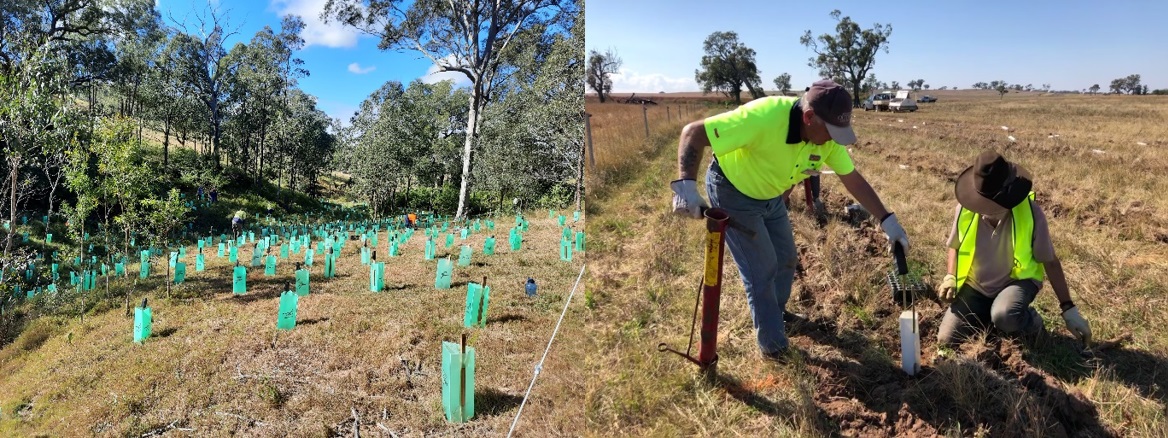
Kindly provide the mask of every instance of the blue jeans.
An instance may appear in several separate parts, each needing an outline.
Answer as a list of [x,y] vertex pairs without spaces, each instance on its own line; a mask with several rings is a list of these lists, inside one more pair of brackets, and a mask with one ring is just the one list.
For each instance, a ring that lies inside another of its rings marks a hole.
[[791,294],[797,263],[797,255],[792,228],[786,207],[781,196],[768,200],[756,200],[741,194],[720,172],[715,161],[706,173],[706,188],[712,206],[726,210],[730,217],[740,225],[755,232],[752,238],[733,228],[726,229],[726,242],[742,277],[760,349],[765,354],[776,353],[788,347],[783,314]]

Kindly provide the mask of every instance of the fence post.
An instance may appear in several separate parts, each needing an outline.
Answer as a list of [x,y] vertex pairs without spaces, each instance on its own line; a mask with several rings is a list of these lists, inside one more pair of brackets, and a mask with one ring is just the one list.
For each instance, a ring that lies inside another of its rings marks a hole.
[[649,128],[647,118],[647,109],[646,105],[642,102],[642,108],[644,125],[645,129],[645,137],[649,139]]
[[595,167],[594,148],[592,138],[590,126],[590,122],[591,114],[586,113],[585,128],[586,126],[586,135],[590,165],[590,166]]
[[671,122],[670,108],[666,105],[667,118],[667,122]]

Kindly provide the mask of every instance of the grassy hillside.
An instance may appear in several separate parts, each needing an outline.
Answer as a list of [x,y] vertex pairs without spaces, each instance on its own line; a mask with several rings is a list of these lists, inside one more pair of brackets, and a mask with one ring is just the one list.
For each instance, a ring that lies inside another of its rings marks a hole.
[[[473,265],[455,269],[452,290],[434,289],[436,262],[423,260],[425,237],[421,229],[403,246],[399,257],[388,257],[388,232],[381,228],[377,259],[386,262],[385,292],[369,292],[369,268],[360,263],[360,240],[346,241],[334,279],[323,279],[323,259],[319,254],[311,271],[311,294],[300,301],[297,328],[278,334],[275,325],[280,291],[293,279],[295,261],[303,261],[304,251],[279,261],[276,276],[265,276],[262,268],[249,268],[247,295],[231,295],[231,262],[216,256],[219,233],[229,232],[231,214],[240,209],[249,213],[255,232],[280,220],[289,225],[316,226],[345,219],[341,199],[322,199],[231,176],[219,192],[219,202],[201,206],[190,216],[191,229],[185,237],[187,280],[166,295],[165,258],[155,258],[150,278],[139,281],[137,257],[126,267],[128,278],[99,279],[98,288],[79,297],[65,291],[58,297],[43,293],[11,310],[23,316],[14,338],[0,346],[0,436],[339,436],[353,433],[416,436],[420,434],[505,435],[583,264],[585,253],[575,253],[572,263],[559,260],[561,228],[546,210],[525,212],[530,222],[521,251],[511,251],[506,238],[515,216],[494,217],[498,228],[474,233],[448,249],[440,244],[437,256],[457,259],[460,244],[474,247]],[[582,433],[583,406],[573,400],[584,389],[579,352],[553,347],[516,430],[519,437]],[[477,350],[476,416],[467,424],[450,424],[443,417],[441,401],[441,341],[458,341],[461,333],[469,333],[469,345]],[[486,328],[466,329],[462,325],[467,283],[484,281],[492,288]],[[122,309],[128,291],[134,304],[148,298],[154,314],[154,336],[143,345],[132,344],[132,318]],[[52,223],[53,243],[44,244],[44,226],[36,219],[17,231],[30,233],[30,244],[41,250],[66,250],[77,246],[60,223]],[[579,336],[579,309],[583,306],[582,285],[560,332]],[[216,244],[205,250],[206,272],[195,272],[196,238],[214,235]],[[157,175],[193,200],[198,188],[183,183],[178,171]],[[492,234],[498,238],[497,255],[483,256],[483,241]],[[539,283],[539,296],[528,298],[523,286],[529,275]],[[572,211],[561,212],[575,231],[583,230],[584,216],[573,222]],[[59,287],[66,291],[71,266],[65,262]],[[247,266],[254,244],[248,243],[238,253]],[[160,152],[153,146],[149,161],[161,161]],[[98,257],[106,254],[94,229]],[[192,152],[172,151],[172,161]],[[274,209],[271,223],[264,219],[269,205]],[[331,175],[325,190],[340,184]]]
[[854,162],[906,228],[913,244],[908,258],[933,286],[944,273],[944,243],[954,208],[953,180],[984,147],[998,150],[1030,169],[1074,298],[1101,343],[1086,357],[1064,327],[1054,295],[1047,284],[1035,303],[1050,335],[1032,343],[991,334],[967,343],[952,354],[939,356],[935,338],[943,307],[927,300],[920,304],[924,370],[916,378],[899,371],[898,306],[893,303],[883,275],[892,267],[877,224],[849,221],[843,209],[853,201],[836,178],[825,174],[822,186],[830,220],[820,227],[803,206],[801,186],[792,197],[792,218],[802,271],[796,280],[789,309],[808,314],[809,322],[788,328],[791,343],[803,352],[793,365],[779,366],[760,361],[741,279],[727,250],[719,332],[719,380],[711,386],[698,379],[696,366],[674,355],[656,352],[659,341],[685,349],[701,271],[703,222],[671,216],[669,182],[676,178],[677,119],[666,121],[662,107],[650,108],[651,139],[644,140],[641,114],[630,113],[630,105],[589,103],[598,164],[589,174],[590,302],[591,364],[601,371],[589,383],[586,397],[588,426],[592,434],[799,436],[1163,436],[1168,433],[1168,335],[1161,278],[1168,273],[1168,200],[1158,195],[1168,189],[1163,175],[1168,166],[1168,102],[1159,97],[1117,96],[992,95],[978,92],[950,92],[913,114],[854,113],[859,142],[851,149]]

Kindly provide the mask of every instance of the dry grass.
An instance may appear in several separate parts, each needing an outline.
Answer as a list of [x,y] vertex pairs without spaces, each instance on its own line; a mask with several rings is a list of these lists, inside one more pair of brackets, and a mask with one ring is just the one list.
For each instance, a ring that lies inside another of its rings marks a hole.
[[[352,433],[352,408],[358,412],[362,436],[387,436],[378,423],[402,436],[437,435],[505,435],[585,257],[579,252],[571,263],[558,260],[559,227],[544,212],[532,212],[523,250],[512,254],[505,238],[514,218],[498,217],[496,233],[501,236],[496,256],[483,257],[481,250],[487,231],[467,237],[476,252],[471,268],[455,268],[454,288],[444,291],[434,290],[434,262],[423,261],[424,234],[420,230],[402,249],[402,257],[387,258],[386,234],[382,232],[378,259],[387,262],[386,292],[369,293],[368,267],[359,264],[359,241],[347,242],[334,279],[323,280],[320,257],[312,271],[312,294],[300,301],[297,327],[288,333],[275,331],[278,292],[293,277],[293,263],[282,259],[275,277],[265,277],[261,269],[249,269],[248,294],[231,297],[228,259],[207,255],[207,272],[194,273],[195,248],[188,248],[188,282],[177,287],[174,299],[164,299],[160,288],[151,288],[155,337],[142,346],[131,343],[131,321],[118,309],[67,321],[59,330],[50,325],[25,332],[28,340],[4,348],[0,367],[0,436],[135,436],[173,428],[194,429],[178,436],[332,436]],[[580,336],[582,298],[578,292],[518,425],[517,436],[579,435],[584,408],[575,397],[584,390],[581,351],[568,348],[564,340]],[[443,340],[456,341],[465,330],[477,352],[476,417],[464,426],[446,423],[441,410],[440,344]],[[480,282],[487,275],[492,294],[487,328],[468,330],[462,327],[466,282]],[[536,277],[541,295],[532,300],[524,295],[523,286],[528,276]],[[250,260],[250,250],[241,250],[241,259]],[[457,259],[458,241],[450,250]]]
[[1061,321],[1055,296],[1047,285],[1035,303],[1052,334],[1032,344],[993,336],[966,344],[952,361],[936,358],[935,334],[943,308],[930,302],[920,305],[926,371],[917,379],[900,374],[896,311],[882,277],[891,262],[881,249],[883,238],[875,224],[850,225],[841,211],[852,199],[834,177],[823,178],[824,195],[831,218],[823,228],[805,213],[798,190],[792,202],[792,219],[805,275],[796,281],[790,307],[810,315],[811,323],[789,331],[793,344],[803,350],[803,360],[792,366],[767,365],[759,360],[750,316],[736,268],[727,256],[718,349],[720,384],[701,384],[691,363],[656,351],[658,341],[682,347],[687,341],[700,270],[702,223],[669,216],[669,181],[676,177],[676,144],[681,122],[664,125],[646,142],[639,115],[626,105],[589,103],[596,141],[597,169],[590,169],[589,231],[592,236],[588,288],[594,308],[588,315],[593,366],[603,370],[587,385],[587,416],[590,433],[653,435],[920,435],[1057,436],[1068,433],[1162,436],[1168,433],[1168,316],[1158,311],[1167,299],[1160,281],[1168,272],[1168,200],[1158,195],[1168,189],[1168,124],[1168,101],[1160,97],[1056,95],[936,92],[941,101],[908,114],[856,112],[855,121],[860,140],[851,153],[855,163],[908,230],[912,243],[910,258],[934,284],[944,272],[944,241],[953,217],[952,180],[983,147],[1001,151],[1036,174],[1035,190],[1045,211],[1075,299],[1101,342],[1130,332],[1131,340],[1088,361],[1081,357]]

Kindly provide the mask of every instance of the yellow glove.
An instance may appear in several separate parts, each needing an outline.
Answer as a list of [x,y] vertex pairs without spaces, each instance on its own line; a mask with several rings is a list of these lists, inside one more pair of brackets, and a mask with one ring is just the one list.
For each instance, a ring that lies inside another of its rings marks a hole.
[[940,299],[947,302],[952,301],[956,296],[956,277],[952,274],[947,274],[941,283],[938,287],[938,294]]

